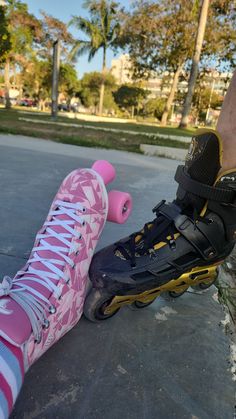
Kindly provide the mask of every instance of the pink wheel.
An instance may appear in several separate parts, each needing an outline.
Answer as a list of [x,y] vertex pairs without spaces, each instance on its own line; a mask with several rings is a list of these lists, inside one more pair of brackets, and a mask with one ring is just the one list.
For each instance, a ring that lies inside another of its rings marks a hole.
[[116,175],[115,169],[112,164],[105,160],[96,160],[92,167],[93,171],[94,170],[98,173],[99,173],[102,178],[103,178],[105,185],[106,185],[114,180]]
[[107,220],[113,222],[121,224],[125,222],[128,218],[131,212],[132,208],[132,199],[129,193],[122,192],[114,190],[113,190],[108,193],[109,206]]

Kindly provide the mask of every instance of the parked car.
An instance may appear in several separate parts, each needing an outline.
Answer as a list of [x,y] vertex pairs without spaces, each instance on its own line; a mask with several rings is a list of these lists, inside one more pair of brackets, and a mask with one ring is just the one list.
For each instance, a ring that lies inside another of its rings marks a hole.
[[37,106],[37,104],[35,100],[26,98],[27,99],[22,99],[19,104],[20,106],[31,107]]
[[76,103],[69,105],[65,103],[62,103],[58,105],[58,109],[59,111],[68,112],[78,112],[79,106],[79,105],[80,104]]

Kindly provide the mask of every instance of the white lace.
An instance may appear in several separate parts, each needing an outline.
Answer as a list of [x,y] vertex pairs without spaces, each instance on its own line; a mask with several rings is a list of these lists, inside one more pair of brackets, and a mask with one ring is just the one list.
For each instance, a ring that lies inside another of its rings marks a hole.
[[[38,343],[41,339],[41,331],[42,327],[49,327],[49,322],[47,319],[48,313],[55,313],[56,309],[51,305],[50,300],[43,295],[38,291],[34,289],[34,283],[40,284],[52,292],[55,297],[61,299],[61,293],[59,287],[53,281],[57,282],[61,279],[68,283],[69,278],[65,278],[63,270],[65,265],[68,264],[73,268],[75,264],[68,254],[78,251],[80,245],[72,242],[72,237],[81,238],[81,234],[74,229],[75,221],[83,226],[84,220],[75,213],[78,211],[84,212],[85,208],[79,203],[75,204],[58,200],[55,203],[56,209],[49,212],[50,221],[44,222],[45,232],[37,234],[36,239],[39,243],[32,250],[32,256],[27,263],[28,267],[26,271],[19,271],[14,279],[5,276],[0,284],[0,297],[5,296],[10,296],[13,300],[19,304],[26,313],[30,320],[34,336]],[[43,258],[36,253],[39,251],[51,251],[62,259],[53,259]],[[54,238],[60,241],[64,245],[60,246],[51,245],[47,241],[48,238]],[[35,262],[39,262],[43,264],[47,270],[43,270],[35,269],[30,265]],[[62,226],[66,233],[58,233],[52,229],[55,226]],[[58,215],[67,215],[68,219],[62,220],[57,218]],[[32,286],[20,282],[25,281],[32,281]],[[3,312],[0,306],[0,313]],[[34,276],[28,276],[27,273]],[[16,289],[13,285],[17,285]],[[59,265],[59,268],[54,265]]]

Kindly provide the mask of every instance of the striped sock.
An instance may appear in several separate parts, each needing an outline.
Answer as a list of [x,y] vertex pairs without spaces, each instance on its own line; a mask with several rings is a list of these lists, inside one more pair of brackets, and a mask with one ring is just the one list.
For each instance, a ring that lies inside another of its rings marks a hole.
[[17,397],[20,391],[23,381],[24,375],[23,354],[20,348],[14,346],[9,343],[2,338],[0,338],[0,419],[4,419],[8,418],[12,410]]

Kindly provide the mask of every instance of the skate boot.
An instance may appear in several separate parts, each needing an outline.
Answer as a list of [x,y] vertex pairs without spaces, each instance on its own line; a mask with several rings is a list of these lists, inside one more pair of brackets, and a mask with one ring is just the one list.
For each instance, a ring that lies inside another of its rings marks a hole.
[[116,191],[112,191],[107,194],[105,185],[113,180],[115,176],[115,171],[112,165],[105,161],[97,161],[91,169],[76,170],[67,176],[54,199],[47,218],[38,234],[29,259],[23,269],[19,271],[13,279],[6,275],[0,283],[0,418],[8,416],[23,381],[24,374],[34,362],[76,324],[81,317],[88,279],[88,270],[94,250],[106,220],[122,223],[126,221],[130,213],[132,204],[129,194]]
[[185,165],[177,168],[175,179],[179,185],[175,200],[171,203],[161,202],[152,210],[156,215],[155,219],[144,226],[142,230],[100,251],[94,256],[89,272],[92,288],[85,302],[84,313],[87,318],[93,321],[104,320],[114,315],[124,305],[131,304],[138,308],[144,307],[152,303],[156,297],[163,293],[169,293],[171,297],[178,297],[190,287],[199,287],[203,290],[213,284],[217,277],[218,267],[233,249],[236,238],[236,168],[224,173],[220,173],[221,163],[223,150],[220,136],[212,130],[199,130],[193,138],[186,159]]

